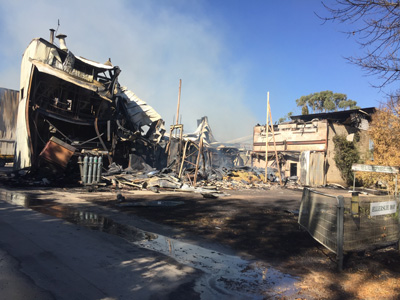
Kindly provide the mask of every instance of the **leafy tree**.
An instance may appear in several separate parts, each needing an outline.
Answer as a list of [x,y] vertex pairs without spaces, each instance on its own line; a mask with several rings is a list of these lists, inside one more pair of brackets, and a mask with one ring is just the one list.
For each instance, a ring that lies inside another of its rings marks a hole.
[[382,82],[376,86],[381,88],[400,79],[400,0],[336,0],[336,4],[328,5],[323,3],[330,15],[329,17],[320,17],[326,21],[335,21],[345,24],[347,29],[346,32],[350,38],[354,38],[364,51],[363,55],[359,57],[347,57],[349,61],[359,66],[371,75],[378,75]]
[[308,115],[309,114],[309,110],[307,106],[308,105],[303,105],[302,110],[302,115]]
[[336,165],[340,171],[343,179],[345,180],[348,185],[352,185],[354,176],[352,170],[351,171],[352,164],[359,162],[360,156],[358,149],[356,147],[354,142],[347,141],[346,136],[344,135],[335,135],[333,140],[335,147],[335,151],[334,160]]
[[296,101],[297,106],[302,107],[302,114],[304,115],[309,114],[311,108],[312,113],[325,112],[337,111],[341,109],[354,109],[359,108],[356,101],[348,99],[346,94],[338,93],[334,93],[328,90],[326,91],[322,91],[317,93],[313,93],[306,96],[302,96],[298,99]]
[[[368,133],[373,142],[374,147],[372,153],[373,155],[371,160],[364,162],[367,164],[393,166],[400,166],[400,156],[399,152],[400,146],[400,96],[398,93],[397,95],[389,97],[387,103],[378,110],[373,116]],[[394,190],[394,185],[393,176],[389,175],[372,173],[359,173],[359,177],[363,180],[364,184],[368,186],[372,185],[379,181],[381,182],[385,182],[389,190],[393,192]]]
[[293,112],[289,112],[288,114],[283,117],[279,118],[278,123],[279,124],[284,122],[288,120],[290,120],[290,118],[293,114]]

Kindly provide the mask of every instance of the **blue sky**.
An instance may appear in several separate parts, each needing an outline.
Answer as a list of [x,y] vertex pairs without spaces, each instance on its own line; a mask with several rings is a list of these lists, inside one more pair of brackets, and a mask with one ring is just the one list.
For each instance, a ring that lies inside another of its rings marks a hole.
[[320,1],[226,0],[172,0],[58,1],[42,0],[34,1],[20,0],[12,1],[0,0],[0,10],[2,14],[0,21],[0,87],[19,89],[19,76],[21,56],[32,39],[36,37],[48,38],[50,28],[56,28],[58,18],[61,24],[58,33],[67,34],[67,45],[74,54],[104,63],[110,57],[113,63],[121,68],[120,83],[126,86],[151,105],[161,114],[168,126],[173,123],[178,95],[179,79],[182,79],[181,118],[187,132],[194,131],[197,119],[207,115],[215,136],[221,142],[252,135],[252,128],[256,123],[265,124],[267,94],[269,90],[272,115],[274,122],[291,111],[298,115],[302,111],[296,107],[295,100],[304,95],[325,90],[343,93],[363,107],[378,106],[385,98],[385,93],[371,87],[371,83],[378,83],[378,78],[367,76],[356,66],[347,63],[344,57],[363,54],[355,41],[341,32],[349,28],[335,23],[323,23],[314,13],[327,14]]

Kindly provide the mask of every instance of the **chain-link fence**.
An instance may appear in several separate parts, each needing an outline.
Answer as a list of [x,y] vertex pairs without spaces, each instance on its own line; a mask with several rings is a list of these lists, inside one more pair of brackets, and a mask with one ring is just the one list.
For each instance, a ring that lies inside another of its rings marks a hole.
[[358,193],[353,193],[352,197],[335,196],[321,193],[304,187],[300,209],[298,223],[310,233],[312,237],[337,255],[338,267],[342,270],[343,258],[343,252],[350,252],[363,251],[393,244],[398,243],[400,236],[399,208],[400,198],[391,195],[385,196],[373,196],[363,195],[359,196]]

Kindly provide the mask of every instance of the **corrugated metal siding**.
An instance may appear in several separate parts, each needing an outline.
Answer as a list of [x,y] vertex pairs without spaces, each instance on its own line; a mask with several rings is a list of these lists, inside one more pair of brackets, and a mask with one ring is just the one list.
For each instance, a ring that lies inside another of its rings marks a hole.
[[0,113],[1,117],[0,122],[0,155],[14,155],[15,132],[17,120],[18,101],[19,97],[19,93],[18,91],[2,88],[0,88]]
[[326,184],[325,179],[325,160],[324,153],[320,152],[303,151],[300,156],[300,184],[308,186],[321,186]]
[[309,181],[309,175],[310,155],[310,151],[303,151],[301,153],[299,161],[300,161],[300,183],[303,185],[307,186],[310,184]]
[[325,172],[324,153],[319,152],[315,152],[310,154],[310,166],[309,170],[310,180],[310,185],[313,186],[320,186],[325,185]]

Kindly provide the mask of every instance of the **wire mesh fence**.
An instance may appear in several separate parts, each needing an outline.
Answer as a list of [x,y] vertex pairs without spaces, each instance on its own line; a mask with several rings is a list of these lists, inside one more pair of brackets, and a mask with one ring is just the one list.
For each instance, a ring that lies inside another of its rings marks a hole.
[[317,192],[307,188],[304,188],[299,214],[298,223],[309,232],[312,237],[337,255],[338,265],[339,269],[342,269],[343,259],[343,211],[344,205],[342,196],[334,196]]
[[[358,199],[358,210],[352,212],[351,198],[345,198],[344,223],[344,251],[349,252],[362,251],[375,248],[393,244],[399,242],[399,198],[392,195],[382,196],[366,196],[360,195]],[[353,198],[353,207],[355,202]]]
[[383,196],[358,195],[358,193],[353,193],[352,197],[333,196],[315,191],[308,188],[304,188],[300,209],[298,223],[309,232],[312,237],[337,255],[338,267],[342,270],[343,262],[343,253],[363,251],[394,244],[399,242],[400,234],[399,207],[400,205],[400,197],[391,195]]

